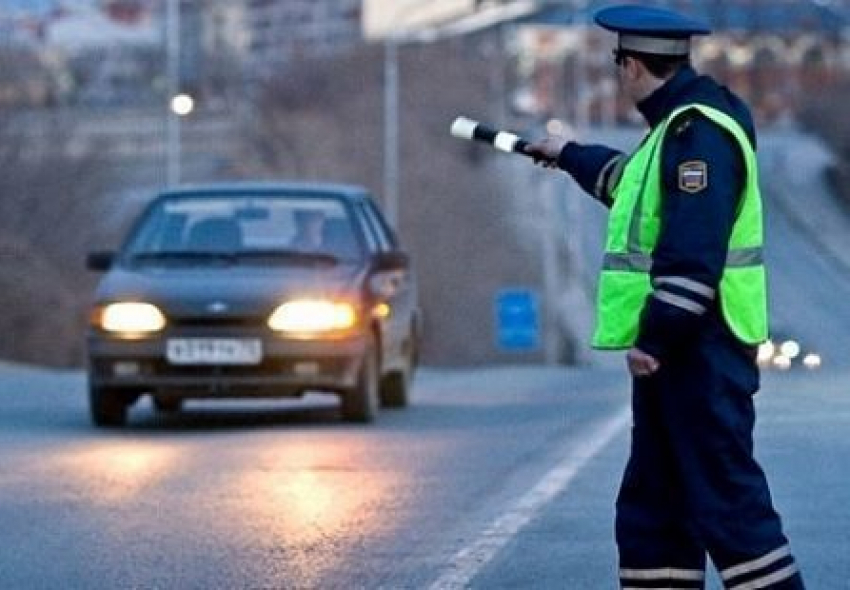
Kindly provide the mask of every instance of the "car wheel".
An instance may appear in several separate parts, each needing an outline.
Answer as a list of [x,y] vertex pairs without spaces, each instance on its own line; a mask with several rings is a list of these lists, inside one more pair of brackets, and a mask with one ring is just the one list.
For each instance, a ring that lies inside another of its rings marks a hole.
[[116,390],[92,385],[89,388],[89,401],[91,418],[94,425],[100,427],[116,427],[125,425],[127,416],[128,401],[122,393]]
[[415,364],[415,348],[411,340],[406,345],[404,366],[401,370],[392,372],[385,376],[381,383],[380,397],[382,407],[391,408],[400,408],[407,407],[409,403],[410,387]]
[[343,419],[350,422],[360,422],[365,423],[372,422],[376,416],[379,393],[378,360],[374,345],[370,343],[359,369],[356,386],[343,394],[341,402],[341,410]]
[[159,396],[153,396],[153,407],[157,412],[166,414],[179,412],[182,408],[183,400],[176,398],[163,397]]
[[402,408],[408,406],[409,388],[409,383],[406,371],[399,371],[388,374],[383,380],[381,390],[381,403],[382,407],[391,408]]

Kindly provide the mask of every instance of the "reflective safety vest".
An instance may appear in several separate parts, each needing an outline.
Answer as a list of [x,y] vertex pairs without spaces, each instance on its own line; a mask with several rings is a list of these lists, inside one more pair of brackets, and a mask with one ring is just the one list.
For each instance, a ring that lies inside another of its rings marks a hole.
[[611,194],[613,203],[609,213],[606,251],[598,286],[597,301],[597,322],[592,344],[594,348],[607,349],[629,348],[634,344],[638,335],[640,316],[647,298],[653,291],[649,273],[652,263],[652,253],[658,241],[661,223],[662,182],[661,177],[661,147],[668,125],[682,112],[694,108],[732,134],[740,146],[745,159],[746,177],[736,219],[730,236],[728,254],[717,295],[724,319],[735,336],[748,345],[765,341],[768,332],[766,278],[763,260],[763,235],[762,202],[759,189],[756,155],[745,132],[735,120],[719,110],[700,104],[692,104],[677,109],[652,131],[637,150],[629,158]]

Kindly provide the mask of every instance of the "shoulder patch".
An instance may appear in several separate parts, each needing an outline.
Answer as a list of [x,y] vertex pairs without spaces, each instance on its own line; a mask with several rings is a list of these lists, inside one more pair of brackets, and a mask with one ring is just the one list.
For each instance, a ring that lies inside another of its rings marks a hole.
[[678,183],[679,189],[685,192],[694,194],[700,192],[706,188],[708,184],[708,171],[707,162],[700,160],[693,160],[682,163],[678,167]]

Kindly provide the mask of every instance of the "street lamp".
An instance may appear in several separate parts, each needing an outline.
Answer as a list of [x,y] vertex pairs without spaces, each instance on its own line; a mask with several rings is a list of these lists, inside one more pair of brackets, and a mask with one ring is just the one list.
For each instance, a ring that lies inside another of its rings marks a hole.
[[189,115],[194,109],[194,99],[189,94],[181,93],[172,97],[170,106],[173,113],[180,117]]
[[[387,219],[391,226],[397,227],[399,211],[399,91],[399,47],[403,45],[434,42],[439,40],[468,34],[530,14],[539,8],[536,0],[511,0],[482,8],[478,6],[478,1],[459,2],[455,0],[443,0],[439,2],[424,3],[419,0],[405,0],[392,9],[392,19],[380,19],[396,23],[384,38],[384,104],[383,201]],[[365,13],[372,14],[375,9],[369,10],[369,5],[378,5],[373,1],[364,8]]]
[[384,157],[383,169],[384,201],[387,220],[394,229],[398,228],[399,153],[399,75],[398,52],[399,39],[391,34],[386,39],[384,45]]
[[178,101],[179,91],[180,22],[179,0],[168,0],[166,18],[167,82],[167,91],[170,103],[167,112],[167,186],[176,186],[180,181],[180,111],[186,107],[184,100]]

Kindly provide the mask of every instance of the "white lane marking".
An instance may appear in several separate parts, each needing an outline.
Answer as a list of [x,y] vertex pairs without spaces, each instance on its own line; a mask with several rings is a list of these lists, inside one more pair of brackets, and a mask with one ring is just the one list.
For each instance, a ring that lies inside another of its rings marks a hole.
[[512,508],[497,519],[481,533],[477,540],[456,553],[440,577],[430,586],[430,590],[458,590],[467,588],[469,583],[516,534],[525,526],[555,497],[564,491],[583,467],[610,443],[612,439],[624,430],[630,423],[630,407],[626,406],[619,412],[594,426],[587,437],[578,437],[582,442],[570,451],[565,458],[539,480],[537,484],[521,497]]

